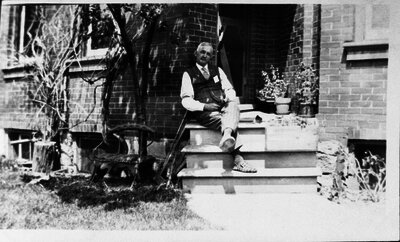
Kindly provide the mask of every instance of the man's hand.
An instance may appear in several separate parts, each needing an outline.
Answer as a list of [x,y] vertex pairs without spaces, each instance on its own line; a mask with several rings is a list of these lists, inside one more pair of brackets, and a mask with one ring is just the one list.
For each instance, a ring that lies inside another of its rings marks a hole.
[[212,103],[208,103],[210,104],[205,104],[204,107],[204,111],[218,111],[220,110],[220,106],[218,104]]

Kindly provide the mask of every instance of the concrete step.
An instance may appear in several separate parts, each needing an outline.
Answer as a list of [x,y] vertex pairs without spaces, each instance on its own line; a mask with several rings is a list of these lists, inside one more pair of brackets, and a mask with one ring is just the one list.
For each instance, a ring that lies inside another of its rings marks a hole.
[[[317,151],[318,137],[318,126],[310,126],[306,128],[302,128],[299,126],[287,126],[279,127],[270,126],[266,127],[264,123],[241,122],[238,126],[238,138],[237,143],[244,145],[244,149],[248,148],[251,149],[259,149],[267,151],[283,152],[290,151]],[[221,132],[209,129],[201,125],[193,123],[189,123],[185,127],[190,133],[190,137],[189,141],[191,145],[218,145],[221,138]]]
[[[239,143],[249,147],[256,147],[259,149],[265,149],[265,127],[259,127],[255,126],[249,127],[249,125],[239,125],[238,134],[238,138],[237,143]],[[204,128],[199,128],[197,129],[190,129],[190,137],[189,141],[191,145],[218,145],[221,139],[221,132]],[[243,126],[247,126],[244,129]]]
[[[247,162],[252,166],[258,168],[289,168],[312,167],[316,167],[317,159],[315,152],[246,152],[242,152],[242,155]],[[226,153],[186,153],[186,160],[187,168],[200,168],[204,169],[211,168],[219,168],[228,169],[233,166],[233,158],[230,154]]]
[[[249,146],[244,145],[240,150],[245,160],[254,167],[265,168],[279,168],[302,167],[315,167],[317,162],[316,152],[312,151],[296,152],[266,152],[263,147]],[[218,146],[210,145],[202,145],[198,146],[194,145],[188,145],[183,148],[181,152],[185,154],[187,166],[189,168],[228,168],[232,167],[233,161],[233,157],[228,153],[221,150]]]
[[244,111],[249,111],[254,110],[254,105],[252,104],[239,104],[238,106],[241,112]]
[[317,176],[321,175],[319,168],[273,168],[261,169],[256,173],[243,173],[230,170],[217,168],[201,169],[185,168],[177,176],[182,179],[183,189],[192,193],[228,193],[232,194],[239,193],[317,193]]

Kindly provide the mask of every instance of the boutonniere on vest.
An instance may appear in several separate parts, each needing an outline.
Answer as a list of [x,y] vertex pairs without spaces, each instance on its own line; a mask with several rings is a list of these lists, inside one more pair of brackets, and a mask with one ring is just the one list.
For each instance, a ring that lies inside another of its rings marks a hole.
[[193,83],[196,83],[201,82],[202,79],[198,73],[197,75],[193,77]]

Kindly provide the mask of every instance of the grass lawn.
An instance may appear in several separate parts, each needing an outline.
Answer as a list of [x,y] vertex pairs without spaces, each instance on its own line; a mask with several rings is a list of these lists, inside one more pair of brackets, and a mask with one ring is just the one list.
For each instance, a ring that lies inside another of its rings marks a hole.
[[101,230],[194,230],[219,229],[195,214],[186,207],[186,200],[181,191],[164,187],[143,186],[130,190],[128,185],[120,182],[107,181],[108,187],[103,184],[95,184],[83,177],[64,178],[58,177],[52,177],[47,181],[42,181],[37,184],[28,184],[26,178],[22,177],[16,172],[0,172],[0,229],[62,229],[67,230],[78,229]]

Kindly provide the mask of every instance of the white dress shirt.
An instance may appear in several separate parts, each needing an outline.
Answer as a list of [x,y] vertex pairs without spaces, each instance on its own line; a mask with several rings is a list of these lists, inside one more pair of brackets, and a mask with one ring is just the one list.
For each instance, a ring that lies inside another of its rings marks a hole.
[[[205,104],[198,101],[194,99],[194,91],[190,76],[187,72],[184,72],[182,79],[181,91],[180,96],[182,99],[182,104],[184,108],[190,111],[203,111]],[[222,90],[223,90],[228,101],[234,101],[236,98],[236,93],[223,70],[218,67],[219,74],[221,81]],[[197,68],[202,72],[201,70],[203,67],[196,63]],[[205,67],[209,73],[207,64]]]

